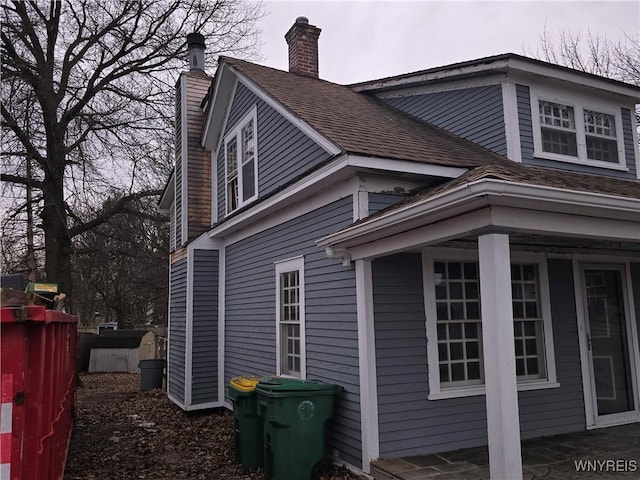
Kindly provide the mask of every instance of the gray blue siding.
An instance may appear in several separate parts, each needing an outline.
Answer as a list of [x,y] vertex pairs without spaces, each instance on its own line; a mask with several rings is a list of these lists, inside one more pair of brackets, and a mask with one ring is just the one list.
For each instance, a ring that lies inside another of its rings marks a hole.
[[307,377],[342,385],[345,390],[338,397],[334,419],[330,424],[328,441],[331,450],[338,449],[343,459],[357,466],[361,461],[358,356],[355,275],[353,267],[343,267],[339,261],[329,259],[324,252],[316,246],[315,240],[352,223],[352,197],[346,197],[293,220],[230,245],[226,248],[225,333],[225,385],[233,376],[252,374],[274,374],[276,369],[275,340],[276,330],[275,275],[274,262],[303,255],[305,272],[305,308]]
[[192,373],[192,404],[208,403],[218,401],[218,283],[219,252],[215,250],[195,250],[193,264],[193,324]]
[[169,317],[169,339],[168,362],[168,393],[181,402],[185,403],[185,366],[186,344],[186,313],[187,281],[187,260],[183,259],[170,266],[170,294]]
[[[237,123],[257,104],[258,190],[260,198],[268,195],[299,176],[328,160],[330,155],[323,149],[240,82],[238,83],[228,117],[225,135],[234,128]],[[218,217],[221,221],[226,214],[224,145],[218,151],[217,162],[218,184]]]
[[507,152],[501,84],[452,91],[385,99],[387,103],[416,117],[445,129],[457,135],[477,143],[499,154],[506,156]]
[[623,126],[623,137],[627,172],[551,160],[534,157],[534,146],[532,116],[532,110],[529,86],[516,85],[516,91],[520,137],[522,159],[523,163],[539,166],[609,176],[636,179],[636,166],[632,130],[631,113],[629,109],[621,108],[621,115]]
[[[373,263],[374,317],[376,344],[380,446],[380,457],[387,458],[437,452],[487,444],[485,396],[479,396],[429,401],[425,319],[422,280],[421,258],[420,254],[402,254],[376,259]],[[571,261],[553,260],[549,262],[549,271],[556,358],[556,371],[561,387],[544,390],[521,392],[519,396],[521,431],[523,438],[584,430],[585,423],[572,278]]]
[[401,194],[383,193],[368,193],[369,205],[368,204],[369,216],[392,205],[401,201],[407,197]]

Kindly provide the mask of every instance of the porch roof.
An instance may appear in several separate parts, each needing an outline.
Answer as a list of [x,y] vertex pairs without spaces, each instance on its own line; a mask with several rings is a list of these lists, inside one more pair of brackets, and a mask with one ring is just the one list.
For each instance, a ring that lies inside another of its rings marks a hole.
[[615,240],[640,244],[640,181],[618,179],[524,165],[514,163],[486,165],[475,168],[453,180],[425,190],[405,200],[319,240],[318,245],[325,248],[330,256],[338,257],[346,260],[379,256],[421,246],[493,231]]

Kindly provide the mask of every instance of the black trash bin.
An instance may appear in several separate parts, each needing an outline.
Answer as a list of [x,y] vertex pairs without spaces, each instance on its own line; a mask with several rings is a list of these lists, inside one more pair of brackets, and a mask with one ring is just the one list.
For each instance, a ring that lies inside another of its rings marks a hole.
[[163,385],[163,375],[166,361],[163,359],[149,359],[145,360],[140,360],[138,367],[141,369],[141,376],[140,385],[142,391],[147,391],[155,389],[161,389]]

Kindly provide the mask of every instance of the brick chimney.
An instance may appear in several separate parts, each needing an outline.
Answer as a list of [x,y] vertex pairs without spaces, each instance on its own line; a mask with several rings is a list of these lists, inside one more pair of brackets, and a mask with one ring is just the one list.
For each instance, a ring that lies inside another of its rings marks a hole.
[[318,78],[319,74],[318,65],[318,40],[321,30],[315,26],[311,25],[306,17],[298,17],[293,25],[286,34],[285,38],[289,47],[289,71],[298,75]]

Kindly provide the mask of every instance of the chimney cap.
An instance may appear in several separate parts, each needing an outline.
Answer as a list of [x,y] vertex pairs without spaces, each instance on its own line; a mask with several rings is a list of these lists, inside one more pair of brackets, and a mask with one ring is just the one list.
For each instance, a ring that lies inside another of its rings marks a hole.
[[195,32],[194,32],[187,35],[187,44],[189,48],[194,47],[200,46],[202,49],[206,49],[205,38],[202,34]]
[[303,16],[299,16],[298,18],[297,16],[295,23],[300,24],[309,24],[309,22],[308,18]]

